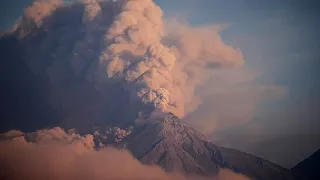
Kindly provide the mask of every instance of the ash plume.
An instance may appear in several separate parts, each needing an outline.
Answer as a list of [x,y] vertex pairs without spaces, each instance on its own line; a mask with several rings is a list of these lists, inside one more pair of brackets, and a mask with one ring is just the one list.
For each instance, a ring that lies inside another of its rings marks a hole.
[[[111,25],[104,36],[105,40],[102,45],[107,47],[102,50],[100,56],[92,66],[88,73],[88,77],[93,81],[101,83],[107,83],[111,81],[118,81],[124,84],[125,89],[127,89],[131,95],[133,100],[139,100],[144,104],[150,105],[155,108],[174,109],[173,105],[178,102],[170,94],[173,88],[173,79],[170,74],[170,72],[174,65],[176,60],[174,54],[165,45],[161,44],[161,40],[163,32],[162,15],[162,10],[151,1],[119,1],[120,13],[115,18]],[[94,74],[93,78],[90,74]]]
[[[43,79],[46,83],[45,102],[53,113],[58,112],[63,120],[62,127],[73,128],[74,124],[85,126],[91,126],[90,121],[112,121],[119,122],[123,119],[132,119],[132,115],[136,115],[141,111],[148,111],[158,109],[164,112],[172,112],[178,116],[183,117],[196,109],[201,102],[201,98],[196,95],[195,90],[206,82],[211,72],[218,68],[232,68],[241,66],[244,61],[240,50],[232,48],[224,43],[219,36],[219,31],[214,27],[208,26],[194,27],[173,21],[175,23],[165,23],[162,10],[151,0],[125,0],[111,1],[85,0],[68,3],[57,0],[36,0],[30,7],[26,8],[24,15],[10,31],[0,39],[13,38],[17,41],[18,47],[26,56],[20,57],[34,77]],[[126,113],[115,113],[119,109]]]

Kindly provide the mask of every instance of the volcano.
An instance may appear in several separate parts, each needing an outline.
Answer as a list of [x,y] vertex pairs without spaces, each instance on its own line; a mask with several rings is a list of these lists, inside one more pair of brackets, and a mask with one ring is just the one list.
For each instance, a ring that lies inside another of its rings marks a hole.
[[71,144],[75,140],[80,140],[91,139],[92,144],[86,146],[92,151],[98,151],[102,150],[106,147],[114,147],[121,150],[127,150],[138,160],[145,165],[158,166],[167,172],[180,173],[193,177],[199,176],[204,177],[215,177],[223,169],[227,169],[239,174],[247,176],[252,180],[295,180],[303,176],[296,176],[296,172],[285,168],[263,159],[237,150],[218,146],[209,140],[202,133],[198,131],[184,120],[179,118],[172,113],[160,113],[155,116],[152,114],[146,119],[139,121],[135,121],[135,123],[127,128],[110,126],[105,126],[95,127],[91,130],[85,133],[76,135],[77,129],[69,129],[67,135],[62,128],[57,127],[49,130],[40,130],[36,132],[26,133],[9,133],[14,135],[1,137],[2,141],[11,139],[15,140],[24,139],[28,142],[36,143],[43,138],[44,142],[49,139],[62,141],[64,138],[69,139]]
[[181,172],[189,174],[194,174],[206,176],[216,175],[220,169],[225,168],[229,169],[237,173],[243,174],[254,180],[291,180],[295,179],[292,174],[291,171],[261,158],[242,152],[233,149],[220,147],[209,141],[205,136],[190,125],[185,121],[180,119],[172,113],[166,113],[160,116],[150,118],[144,123],[140,123],[134,126],[132,131],[120,141],[114,142],[101,141],[104,131],[102,127],[97,131],[94,139],[99,144],[103,143],[107,145],[111,144],[121,148],[125,148],[131,152],[141,163],[148,165],[158,165],[168,172]]
[[307,179],[305,180],[312,179],[320,179],[320,177],[318,171],[319,164],[320,160],[320,150],[318,150],[309,157],[299,163],[294,167],[293,166],[292,170],[299,178],[300,179]]

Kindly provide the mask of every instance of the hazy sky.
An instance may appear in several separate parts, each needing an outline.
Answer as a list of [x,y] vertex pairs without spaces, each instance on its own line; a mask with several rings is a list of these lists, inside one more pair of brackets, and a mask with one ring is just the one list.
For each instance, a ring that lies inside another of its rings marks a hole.
[[246,60],[245,69],[257,71],[262,75],[256,79],[257,83],[267,84],[285,88],[287,92],[283,97],[270,100],[263,100],[255,111],[252,121],[224,129],[219,132],[214,133],[213,138],[221,140],[221,144],[263,156],[268,159],[279,163],[287,167],[293,166],[298,161],[320,148],[320,124],[319,119],[320,113],[316,112],[320,109],[320,81],[318,80],[320,67],[320,37],[318,33],[320,29],[319,14],[316,9],[320,5],[315,1],[284,1],[226,0],[178,0],[174,1],[158,0],[157,2],[169,16],[175,15],[184,17],[193,24],[207,24],[214,23],[231,25],[222,34],[223,39],[228,43],[241,49]]
[[[310,0],[305,2],[294,1],[258,0],[154,0],[162,8],[166,17],[175,17],[186,20],[192,25],[214,24],[227,25],[226,29],[222,32],[222,38],[228,44],[241,49],[246,62],[244,69],[250,72],[255,72],[259,75],[250,85],[257,84],[261,87],[270,86],[282,89],[286,92],[275,98],[266,98],[255,105],[251,119],[242,123],[234,123],[216,131],[212,134],[213,140],[224,146],[231,147],[258,155],[287,167],[291,167],[304,158],[320,148],[320,124],[319,119],[320,113],[316,111],[320,109],[320,82],[318,78],[320,74],[320,39],[318,33],[320,29],[319,13],[317,12],[318,2]],[[0,28],[4,29],[10,26],[23,12],[23,8],[29,5],[32,0],[2,0],[0,11]],[[255,85],[253,90],[248,88],[242,88],[244,99],[252,97],[250,93],[258,91]],[[208,94],[215,85],[212,79],[212,84],[208,83],[203,90]],[[246,86],[245,81],[241,86]],[[201,112],[206,112],[205,107]],[[213,102],[204,102],[209,104]]]

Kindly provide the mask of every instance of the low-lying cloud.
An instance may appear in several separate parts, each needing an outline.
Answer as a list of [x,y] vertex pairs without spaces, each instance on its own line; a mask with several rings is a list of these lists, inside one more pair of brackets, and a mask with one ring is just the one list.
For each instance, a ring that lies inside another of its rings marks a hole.
[[[162,170],[160,167],[143,165],[128,152],[110,147],[104,148],[97,151],[93,150],[94,145],[92,135],[81,136],[72,131],[66,132],[62,129],[57,127],[52,129],[42,130],[23,136],[19,136],[15,133],[16,136],[12,140],[0,141],[0,163],[1,179],[10,180],[26,179],[27,180],[43,179],[54,180],[83,180],[87,179],[98,180],[112,180],[116,179],[127,180],[144,179],[149,180],[156,179],[171,180],[208,179],[204,177],[190,176],[187,177],[182,174],[176,173],[168,173]],[[221,170],[217,176],[210,179],[221,180],[248,180],[248,178],[239,174],[234,173],[228,170]],[[9,133],[11,137],[13,133]]]

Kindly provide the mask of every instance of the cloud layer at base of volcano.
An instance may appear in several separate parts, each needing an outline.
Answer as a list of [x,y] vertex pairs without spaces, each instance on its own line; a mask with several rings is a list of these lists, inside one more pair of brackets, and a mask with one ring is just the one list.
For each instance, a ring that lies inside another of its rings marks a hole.
[[[130,180],[139,179],[152,179],[175,180],[191,180],[200,179],[207,180],[207,178],[195,176],[189,179],[182,174],[176,173],[167,173],[157,166],[149,166],[143,165],[128,152],[123,150],[118,150],[114,148],[107,148],[97,151],[93,151],[94,145],[92,135],[81,136],[71,131],[67,133],[62,129],[57,127],[52,129],[40,130],[32,134],[29,138],[33,142],[27,142],[23,136],[14,137],[20,134],[10,132],[7,137],[14,136],[13,140],[0,141],[0,170],[3,174],[1,176],[11,180],[21,179],[32,180],[36,179],[63,180],[71,180],[75,179],[79,180],[86,179],[100,180],[105,179],[126,179]],[[209,178],[216,180],[248,180],[248,178],[239,174],[234,173],[228,170],[221,170],[219,174],[215,177]]]

